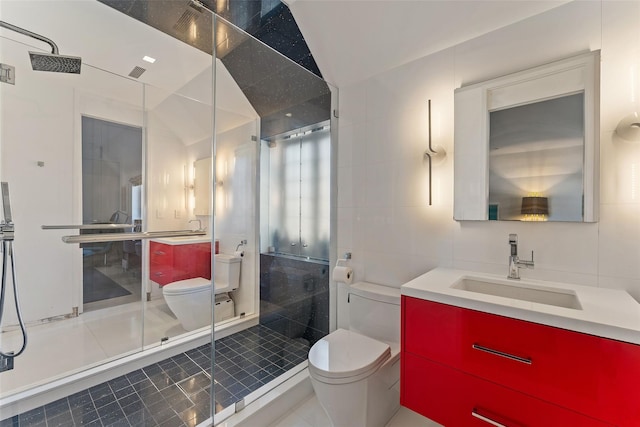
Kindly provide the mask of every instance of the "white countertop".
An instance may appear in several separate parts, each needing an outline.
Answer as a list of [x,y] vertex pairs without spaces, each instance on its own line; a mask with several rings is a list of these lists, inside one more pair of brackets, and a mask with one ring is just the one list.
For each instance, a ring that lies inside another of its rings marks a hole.
[[152,241],[164,244],[171,245],[182,245],[202,243],[211,243],[211,235],[198,235],[196,236],[184,236],[174,237],[160,238],[152,239]]
[[452,288],[457,283],[464,278],[489,280],[505,284],[512,282],[507,277],[467,271],[443,268],[436,268],[412,280],[401,287],[402,295],[423,299],[542,324],[632,343],[640,345],[640,304],[625,291],[570,284],[525,279],[512,281],[517,285],[528,285],[574,291],[580,303],[581,309],[568,308]]

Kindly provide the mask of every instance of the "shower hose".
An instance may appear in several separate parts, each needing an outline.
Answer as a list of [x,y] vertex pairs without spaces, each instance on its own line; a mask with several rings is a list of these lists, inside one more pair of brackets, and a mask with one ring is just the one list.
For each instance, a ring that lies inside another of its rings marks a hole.
[[10,258],[12,276],[14,300],[19,325],[22,332],[23,342],[21,349],[15,353],[5,353],[0,349],[0,356],[8,358],[12,357],[16,357],[23,353],[27,345],[27,335],[25,326],[21,314],[17,290],[17,286],[13,250],[13,241],[2,241],[2,250],[3,256],[0,295],[0,325],[2,324],[2,320],[4,308],[7,273],[7,264]]

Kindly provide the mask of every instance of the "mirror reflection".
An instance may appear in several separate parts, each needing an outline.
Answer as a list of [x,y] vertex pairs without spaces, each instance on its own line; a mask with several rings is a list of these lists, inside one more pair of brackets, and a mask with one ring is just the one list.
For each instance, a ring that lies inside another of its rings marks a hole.
[[582,197],[583,191],[584,125],[584,93],[579,93],[553,99],[495,111],[489,112],[489,220],[558,221],[581,221],[583,217]]

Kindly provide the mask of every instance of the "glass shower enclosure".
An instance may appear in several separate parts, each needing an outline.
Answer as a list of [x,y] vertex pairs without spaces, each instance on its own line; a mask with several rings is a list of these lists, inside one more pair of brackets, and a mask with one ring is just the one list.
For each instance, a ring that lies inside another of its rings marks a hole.
[[[329,121],[333,93],[325,82],[209,11],[183,2],[148,2],[149,13],[190,15],[182,41],[96,1],[10,2],[0,2],[0,19],[52,39],[63,53],[83,58],[80,75],[33,70],[28,51],[47,52],[50,47],[33,37],[0,27],[0,181],[9,183],[15,230],[14,250],[19,303],[28,338],[25,352],[13,360],[13,369],[0,372],[0,415],[2,419],[36,411],[40,406],[99,388],[109,382],[114,398],[119,399],[113,384],[125,377],[135,394],[138,420],[178,419],[185,425],[194,425],[220,412],[220,418],[239,410],[286,379],[288,370],[304,368],[308,344],[261,324],[260,252],[268,252],[269,206],[261,195],[269,186],[261,171],[265,145],[272,136]],[[22,338],[11,287],[7,287],[0,333],[0,351],[5,352],[21,347]],[[196,299],[207,321],[190,323],[181,307],[193,313]],[[117,402],[128,425],[136,425],[126,401]],[[159,395],[170,409],[153,411]],[[312,199],[329,198],[327,187],[312,195]],[[93,410],[100,416],[109,403],[99,408],[95,398]]]

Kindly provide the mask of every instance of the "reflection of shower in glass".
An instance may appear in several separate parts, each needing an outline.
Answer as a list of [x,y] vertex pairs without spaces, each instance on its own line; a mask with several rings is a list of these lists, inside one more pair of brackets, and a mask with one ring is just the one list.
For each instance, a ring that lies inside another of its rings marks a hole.
[[33,71],[45,71],[80,74],[81,66],[81,58],[79,57],[60,55],[57,45],[51,40],[46,37],[40,35],[6,22],[0,20],[0,26],[44,42],[50,45],[52,50],[51,54],[30,51],[29,53],[32,65]]
[[13,359],[23,353],[27,345],[27,336],[25,326],[21,316],[17,291],[17,285],[14,260],[13,251],[14,229],[11,212],[8,183],[3,181],[0,185],[2,200],[4,219],[0,224],[0,240],[2,244],[3,261],[0,288],[0,327],[2,323],[4,308],[6,284],[6,276],[9,258],[11,267],[14,299],[17,316],[23,339],[23,343],[21,349],[16,352],[11,351],[6,353],[0,350],[0,372],[13,368]]

